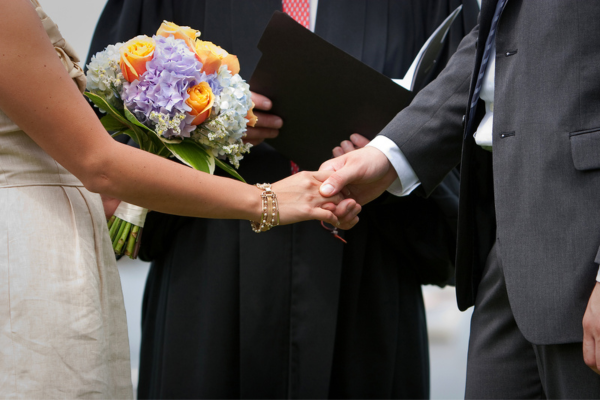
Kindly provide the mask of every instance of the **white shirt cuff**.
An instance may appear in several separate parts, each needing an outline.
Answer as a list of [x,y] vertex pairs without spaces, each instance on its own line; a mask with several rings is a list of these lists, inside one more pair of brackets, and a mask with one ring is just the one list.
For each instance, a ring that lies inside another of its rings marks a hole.
[[373,147],[374,147],[384,153],[398,174],[398,179],[386,190],[390,193],[396,196],[404,196],[408,195],[416,188],[420,185],[420,182],[405,156],[395,143],[390,139],[384,136],[377,136],[367,145]]
[[600,282],[600,267],[596,278],[597,283],[598,282]]

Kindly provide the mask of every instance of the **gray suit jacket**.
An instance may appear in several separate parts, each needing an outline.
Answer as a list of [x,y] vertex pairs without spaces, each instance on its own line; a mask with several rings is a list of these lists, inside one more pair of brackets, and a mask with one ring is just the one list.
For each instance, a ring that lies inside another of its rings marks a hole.
[[493,132],[493,155],[474,144],[473,134],[483,114],[483,102],[479,102],[474,123],[464,131],[462,122],[474,87],[474,71],[478,71],[497,0],[483,1],[479,25],[463,41],[456,54],[438,78],[418,95],[411,106],[401,112],[381,133],[395,141],[410,162],[422,184],[419,189],[422,194],[428,195],[451,168],[461,162],[461,180],[456,277],[458,305],[463,310],[473,305],[485,259],[493,244],[497,239],[510,301],[518,326],[528,340],[538,345],[582,341],[582,318],[598,272],[600,236],[600,43],[600,2],[571,0],[509,0],[499,23],[496,43],[495,114]]

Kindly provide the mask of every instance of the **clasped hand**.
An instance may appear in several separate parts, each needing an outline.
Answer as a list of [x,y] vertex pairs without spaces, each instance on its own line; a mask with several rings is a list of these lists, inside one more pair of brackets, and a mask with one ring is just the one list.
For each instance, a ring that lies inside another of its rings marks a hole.
[[319,171],[332,173],[323,183],[320,188],[320,192],[324,197],[334,196],[341,192],[348,198],[355,199],[361,206],[380,196],[397,178],[397,173],[385,155],[378,149],[366,146],[369,140],[358,134],[353,134],[349,141],[345,141],[333,150],[334,158],[322,164]]

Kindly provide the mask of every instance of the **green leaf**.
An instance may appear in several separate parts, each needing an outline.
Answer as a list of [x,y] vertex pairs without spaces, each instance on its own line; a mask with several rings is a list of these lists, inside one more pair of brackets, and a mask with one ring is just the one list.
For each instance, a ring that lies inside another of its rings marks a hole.
[[145,125],[140,122],[139,121],[135,116],[133,113],[131,113],[125,106],[124,110],[124,114],[127,120],[131,123],[142,129],[153,133],[156,135],[156,133],[151,129]]
[[168,143],[163,144],[173,153],[173,155],[187,165],[197,170],[205,172],[210,174],[214,173],[215,163],[215,158],[211,155],[199,144],[191,140],[185,140],[178,144]]
[[111,133],[111,137],[115,138],[125,133],[124,132],[124,131],[128,130],[124,128],[124,129]]
[[142,145],[140,143],[140,138],[135,130],[129,129],[127,129],[122,132],[122,133],[128,136],[136,142],[140,148],[141,149],[142,149]]
[[156,135],[152,133],[145,133],[145,136],[148,143],[148,151],[160,156],[167,158],[171,155],[171,151],[167,148],[165,143]]
[[100,119],[100,121],[106,130],[110,132],[120,131],[127,127],[128,126],[122,123],[110,114],[107,114]]
[[113,117],[124,125],[131,127],[131,124],[120,111],[115,108],[111,105],[102,97],[90,92],[85,92],[84,95],[86,96],[100,109]]
[[[169,157],[172,154],[166,146],[164,142],[168,143],[170,142],[161,137],[152,129],[141,123],[133,113],[131,113],[125,106],[124,110],[124,114],[126,118],[130,123],[135,125],[135,129],[140,130],[139,136],[144,139],[143,144],[140,144],[140,148],[147,151],[165,158]],[[180,139],[176,141],[172,143],[179,143]]]
[[229,164],[217,158],[215,158],[215,164],[233,177],[245,183],[247,183],[246,182],[243,177],[239,174],[235,168],[234,168]]

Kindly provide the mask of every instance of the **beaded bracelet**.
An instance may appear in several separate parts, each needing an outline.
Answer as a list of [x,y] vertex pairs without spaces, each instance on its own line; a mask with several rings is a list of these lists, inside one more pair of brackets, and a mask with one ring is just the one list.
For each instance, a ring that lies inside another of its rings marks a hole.
[[261,219],[260,223],[251,221],[251,225],[254,232],[258,233],[265,232],[280,224],[278,202],[276,194],[273,192],[270,184],[255,184],[258,188],[264,190],[261,194],[262,202],[262,206]]

